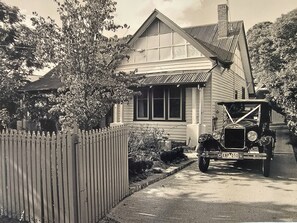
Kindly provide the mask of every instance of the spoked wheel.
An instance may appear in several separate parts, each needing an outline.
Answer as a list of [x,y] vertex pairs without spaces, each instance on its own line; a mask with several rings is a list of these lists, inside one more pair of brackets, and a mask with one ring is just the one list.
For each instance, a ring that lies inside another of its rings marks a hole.
[[207,172],[209,166],[210,160],[209,158],[201,157],[199,157],[198,162],[199,170],[202,172]]

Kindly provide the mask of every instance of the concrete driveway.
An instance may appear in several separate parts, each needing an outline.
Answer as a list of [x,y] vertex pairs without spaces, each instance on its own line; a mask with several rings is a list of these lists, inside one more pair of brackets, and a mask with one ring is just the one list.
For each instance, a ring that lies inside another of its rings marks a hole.
[[229,162],[212,162],[208,173],[204,174],[198,171],[196,162],[185,169],[134,194],[127,198],[111,211],[108,217],[116,220],[122,223],[141,222],[242,222],[293,221],[297,221],[297,165],[293,153],[292,147],[288,143],[287,129],[281,126],[277,128],[277,139],[275,159],[272,162],[271,177],[267,178],[263,177],[259,166],[252,162],[239,163]]

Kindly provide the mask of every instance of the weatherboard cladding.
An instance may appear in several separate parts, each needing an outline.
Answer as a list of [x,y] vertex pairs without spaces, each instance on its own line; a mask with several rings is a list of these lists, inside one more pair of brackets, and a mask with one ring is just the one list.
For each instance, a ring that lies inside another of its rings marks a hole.
[[197,73],[198,72],[194,73],[187,73],[172,75],[166,75],[148,76],[146,77],[140,81],[140,84],[145,85],[167,85],[182,84],[180,85],[193,84],[206,83],[211,73],[207,72],[203,72]]

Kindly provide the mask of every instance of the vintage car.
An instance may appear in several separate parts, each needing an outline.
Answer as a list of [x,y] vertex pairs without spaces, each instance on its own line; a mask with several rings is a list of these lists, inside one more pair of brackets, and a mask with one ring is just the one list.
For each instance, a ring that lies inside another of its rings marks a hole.
[[208,170],[210,159],[219,160],[262,160],[262,169],[264,177],[268,177],[270,173],[270,162],[274,154],[274,148],[276,137],[275,131],[270,130],[269,127],[271,119],[271,108],[269,104],[266,100],[254,99],[241,99],[243,100],[238,100],[219,102],[217,112],[221,111],[218,121],[220,120],[222,128],[214,131],[212,134],[201,134],[199,137],[199,145],[197,149],[198,160],[198,164],[200,171],[205,172]]

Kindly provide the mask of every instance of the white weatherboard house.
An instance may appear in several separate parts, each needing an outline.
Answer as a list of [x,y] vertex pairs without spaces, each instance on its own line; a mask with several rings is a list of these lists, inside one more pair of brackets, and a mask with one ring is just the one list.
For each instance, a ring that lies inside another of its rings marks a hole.
[[151,126],[163,129],[169,134],[169,140],[184,141],[191,146],[197,145],[199,133],[209,132],[218,127],[216,120],[216,102],[221,100],[253,97],[255,93],[254,88],[243,21],[228,22],[228,5],[218,5],[218,24],[181,28],[163,14],[156,10],[152,13],[134,35],[129,42],[133,50],[130,55],[130,59],[123,62],[118,70],[128,72],[137,69],[137,74],[146,75],[142,81],[143,87],[136,89],[142,92],[142,96],[136,96],[127,103],[114,106],[113,125],[122,123],[127,124]]

